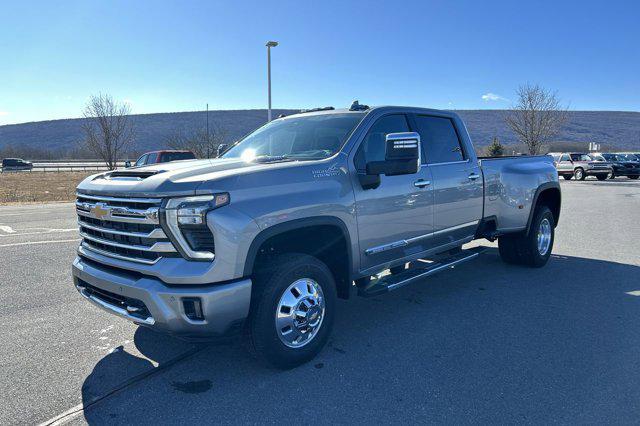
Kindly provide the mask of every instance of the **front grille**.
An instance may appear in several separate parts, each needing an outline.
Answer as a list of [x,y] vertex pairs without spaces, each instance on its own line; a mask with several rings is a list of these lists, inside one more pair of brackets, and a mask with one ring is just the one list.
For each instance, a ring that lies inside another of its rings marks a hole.
[[152,198],[122,198],[77,194],[76,208],[82,241],[82,247],[99,254],[124,260],[147,264],[153,264],[163,257],[178,256],[177,252],[159,224],[158,214],[161,200]]

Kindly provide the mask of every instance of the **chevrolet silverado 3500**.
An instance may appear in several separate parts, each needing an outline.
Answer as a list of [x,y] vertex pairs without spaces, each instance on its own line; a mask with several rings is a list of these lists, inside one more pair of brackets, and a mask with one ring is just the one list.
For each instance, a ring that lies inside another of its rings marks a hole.
[[477,158],[462,120],[453,112],[407,107],[368,107],[354,103],[350,109],[321,108],[273,120],[228,148],[220,158],[169,163],[105,172],[88,177],[78,186],[76,207],[82,240],[72,269],[74,283],[81,295],[92,303],[130,321],[188,339],[207,339],[244,332],[257,356],[275,367],[290,368],[312,359],[325,345],[333,326],[337,298],[379,295],[477,257],[478,249],[462,249],[463,245],[475,239],[497,240],[503,261],[537,268],[546,265],[552,250],[561,201],[558,176],[550,156]]

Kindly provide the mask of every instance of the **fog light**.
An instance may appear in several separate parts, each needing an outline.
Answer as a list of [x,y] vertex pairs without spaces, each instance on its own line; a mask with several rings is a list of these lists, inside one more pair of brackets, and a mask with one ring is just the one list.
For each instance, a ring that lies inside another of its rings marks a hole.
[[202,309],[201,300],[200,298],[182,298],[185,315],[188,319],[199,321],[203,321],[204,317]]

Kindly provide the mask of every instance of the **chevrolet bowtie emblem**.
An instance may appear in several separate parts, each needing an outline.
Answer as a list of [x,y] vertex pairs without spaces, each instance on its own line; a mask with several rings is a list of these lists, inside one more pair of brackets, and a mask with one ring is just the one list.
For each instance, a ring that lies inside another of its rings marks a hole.
[[110,211],[110,209],[105,207],[103,203],[98,203],[90,210],[93,215],[95,218],[100,220],[109,215]]

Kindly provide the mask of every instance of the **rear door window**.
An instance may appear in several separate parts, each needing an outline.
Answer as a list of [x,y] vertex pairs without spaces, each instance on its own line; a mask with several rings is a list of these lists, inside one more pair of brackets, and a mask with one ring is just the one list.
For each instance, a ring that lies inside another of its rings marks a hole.
[[464,161],[464,154],[455,127],[451,119],[443,117],[439,117],[423,115],[415,115],[416,122],[421,139],[423,153],[426,159],[426,163],[431,164]]

